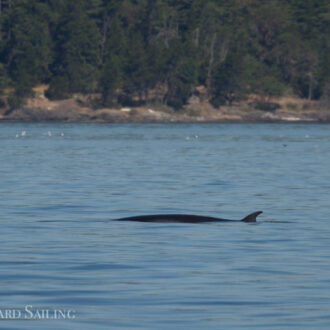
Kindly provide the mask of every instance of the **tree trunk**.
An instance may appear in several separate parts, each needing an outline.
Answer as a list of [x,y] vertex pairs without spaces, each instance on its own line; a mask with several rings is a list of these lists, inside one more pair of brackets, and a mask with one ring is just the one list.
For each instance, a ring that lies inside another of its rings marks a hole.
[[197,28],[196,29],[193,34],[193,42],[196,48],[197,47],[198,49],[199,45],[200,31],[200,30],[201,29]]
[[221,45],[220,54],[220,60],[219,58],[220,63],[222,63],[226,60],[229,49],[229,39],[227,35],[223,40]]
[[313,73],[310,71],[308,75],[309,79],[309,83],[308,96],[308,100],[311,101],[313,97],[313,84],[314,80]]

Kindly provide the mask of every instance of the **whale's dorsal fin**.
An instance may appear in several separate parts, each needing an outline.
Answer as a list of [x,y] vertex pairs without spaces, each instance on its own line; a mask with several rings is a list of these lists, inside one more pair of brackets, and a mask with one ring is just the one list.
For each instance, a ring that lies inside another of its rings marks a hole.
[[251,214],[250,214],[241,220],[241,221],[246,222],[256,222],[256,220],[257,216],[261,214],[262,213],[263,213],[262,211],[259,211],[255,212]]

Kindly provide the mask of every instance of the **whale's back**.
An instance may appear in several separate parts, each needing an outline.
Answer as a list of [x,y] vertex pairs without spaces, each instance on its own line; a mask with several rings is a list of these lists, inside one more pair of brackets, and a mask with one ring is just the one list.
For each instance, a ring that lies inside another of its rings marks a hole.
[[255,222],[258,215],[263,212],[259,211],[251,214],[241,220],[234,220],[218,218],[214,217],[194,215],[180,214],[168,214],[146,215],[129,217],[117,219],[119,221],[132,221],[141,222],[164,223],[194,223],[217,222],[225,222],[236,221],[251,222]]

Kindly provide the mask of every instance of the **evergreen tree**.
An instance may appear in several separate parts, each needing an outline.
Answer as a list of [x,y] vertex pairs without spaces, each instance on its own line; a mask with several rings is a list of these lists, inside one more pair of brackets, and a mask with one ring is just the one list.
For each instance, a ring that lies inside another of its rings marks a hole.
[[107,59],[107,61],[103,67],[100,79],[100,83],[102,95],[102,105],[106,107],[110,107],[116,105],[118,101],[118,93],[115,91],[122,86],[122,76],[120,59],[116,55]]
[[196,43],[200,47],[202,56],[200,76],[201,83],[205,84],[211,98],[213,88],[212,84],[214,80],[213,74],[216,67],[225,61],[230,48],[231,39],[231,35],[228,20],[228,9],[225,2],[218,2],[208,1],[203,8],[198,37],[199,41]]
[[20,2],[10,10],[7,11],[7,15],[4,19],[3,23],[4,35],[3,55],[11,78],[16,85],[24,86],[28,89],[33,87],[36,83],[45,81],[49,76],[49,65],[52,59],[52,53],[51,49],[52,43],[48,25],[49,18],[51,14],[47,5],[36,0],[30,1],[25,0]]
[[264,103],[269,102],[270,98],[276,96],[280,96],[284,89],[284,85],[281,81],[277,74],[276,69],[262,62],[251,56],[247,55],[243,60],[242,67],[243,68],[242,75],[242,79],[244,86],[245,91],[249,94],[256,94],[260,96],[260,101]]
[[145,52],[146,47],[144,43],[142,35],[137,34],[135,33],[131,38],[130,45],[127,56],[127,61],[124,67],[124,77],[123,88],[124,92],[127,96],[131,95],[132,97],[137,96],[140,103],[143,95],[146,97],[150,79],[148,63],[148,59],[146,51]]
[[73,93],[86,93],[95,91],[97,87],[98,73],[98,49],[100,42],[100,33],[94,20],[87,15],[87,6],[88,2],[85,0],[76,0],[73,2],[68,3],[66,9],[55,36],[57,40],[56,47],[57,57],[53,64],[53,77],[50,82],[50,87],[48,91],[48,96],[57,98],[62,96],[65,97]]
[[157,0],[151,8],[149,16],[148,41],[153,45],[164,46],[169,49],[169,44],[171,40],[178,37],[179,33],[178,20],[178,16],[177,12],[166,3],[162,0]]
[[111,2],[105,9],[102,15],[102,38],[100,52],[101,74],[99,83],[102,96],[102,104],[105,106],[110,106],[118,102],[118,90],[122,89],[123,85],[124,74],[123,71],[126,65],[127,61],[128,43],[127,34],[123,27],[123,24],[116,12],[120,5],[119,1],[117,2]]
[[[193,86],[196,84],[197,78],[196,53],[192,44],[181,44],[179,40],[173,40],[170,45],[167,67],[167,78],[166,83],[167,87],[167,91],[164,102],[176,109],[180,109],[191,95]],[[189,49],[189,52],[184,52]]]
[[224,63],[220,64],[215,68],[213,77],[212,88],[211,100],[214,106],[218,106],[223,105],[227,103],[231,104],[235,99],[238,100],[242,95],[242,89],[240,77],[240,67],[239,58],[233,54],[230,54]]
[[52,98],[66,98],[75,93],[101,93],[101,102],[105,107],[116,103],[131,104],[150,101],[166,103],[178,109],[184,106],[194,87],[200,84],[206,86],[209,98],[216,105],[230,103],[253,93],[266,100],[272,96],[279,95],[286,89],[293,90],[298,96],[313,99],[322,98],[329,91],[330,61],[330,6],[328,0],[272,0],[266,1],[250,0],[83,0],[0,0],[0,90],[13,86],[15,90],[10,100],[13,107],[21,104],[36,84],[49,83],[47,95]]

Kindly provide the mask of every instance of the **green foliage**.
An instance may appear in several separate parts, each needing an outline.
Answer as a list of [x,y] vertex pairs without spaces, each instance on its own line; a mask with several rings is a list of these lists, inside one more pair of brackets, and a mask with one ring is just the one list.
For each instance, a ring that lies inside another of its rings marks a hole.
[[[167,72],[166,83],[167,87],[167,92],[165,96],[165,103],[177,110],[183,106],[191,95],[193,87],[196,83],[197,77],[197,70],[195,56],[196,56],[194,47],[191,45],[185,45],[174,39],[170,44],[168,52],[168,56],[165,68]],[[188,53],[184,52],[189,49]]]
[[25,100],[27,97],[31,97],[33,96],[33,92],[31,88],[30,88],[24,84],[22,85],[17,85],[15,90],[8,98],[8,103],[10,107],[11,111],[12,110],[16,109],[24,105]]
[[51,100],[56,100],[65,99],[69,97],[70,96],[69,89],[70,91],[69,78],[65,75],[61,75],[63,76],[54,76],[51,81],[49,88],[45,91],[45,96]]
[[231,104],[235,100],[239,100],[245,95],[245,91],[242,79],[243,79],[242,74],[243,70],[242,65],[242,60],[240,54],[231,53],[224,62],[220,64],[215,68],[213,76],[212,91],[212,102],[215,106],[219,106],[227,103]]
[[323,99],[328,90],[330,71],[330,6],[328,0],[274,0],[270,1],[248,0],[133,0],[18,0],[20,1],[1,1],[0,30],[0,91],[8,87],[15,87],[15,92],[9,99],[13,107],[18,107],[34,86],[41,83],[50,84],[46,96],[52,99],[68,98],[75,93],[101,93],[100,103],[104,106],[112,106],[118,103],[131,104],[152,102],[180,109],[184,106],[196,85],[205,85],[209,99],[216,105],[229,104],[251,93],[259,94],[261,103],[269,102],[271,97],[281,95],[284,89],[291,89],[299,96],[311,99]]
[[100,81],[102,96],[102,105],[107,107],[108,106],[112,106],[116,104],[117,100],[116,89],[120,87],[121,85],[122,74],[120,66],[120,59],[114,55],[113,57],[109,58],[105,64],[103,68],[101,76]]
[[[50,81],[50,92],[53,96],[60,95],[69,95],[73,93],[87,93],[95,90],[98,77],[98,49],[100,37],[100,33],[94,20],[88,17],[87,10],[87,0],[76,0],[73,2],[68,3],[61,20],[60,20],[56,34],[57,57],[53,66],[53,75]],[[59,81],[64,82],[61,88]]]
[[0,95],[2,95],[3,91],[8,84],[8,77],[5,69],[3,64],[0,63]]
[[48,67],[52,58],[52,53],[51,48],[52,42],[48,27],[48,18],[50,14],[49,7],[45,4],[34,1],[22,1],[17,3],[12,9],[7,11],[7,15],[3,19],[3,31],[5,42],[2,44],[4,61],[9,72],[10,77],[16,84],[23,85],[33,86],[40,81],[47,79],[49,72]]
[[147,54],[145,50],[146,48],[142,35],[136,33],[130,37],[129,48],[127,52],[127,60],[123,68],[123,90],[126,95],[137,96],[140,100],[144,92],[145,94],[148,87],[149,74],[150,70],[148,64]]
[[245,56],[243,65],[244,71],[244,78],[245,88],[248,93],[258,94],[262,97],[266,99],[273,96],[280,96],[284,90],[286,86],[276,77],[280,74],[276,71],[276,67],[271,67],[259,61],[255,57],[249,56]]

